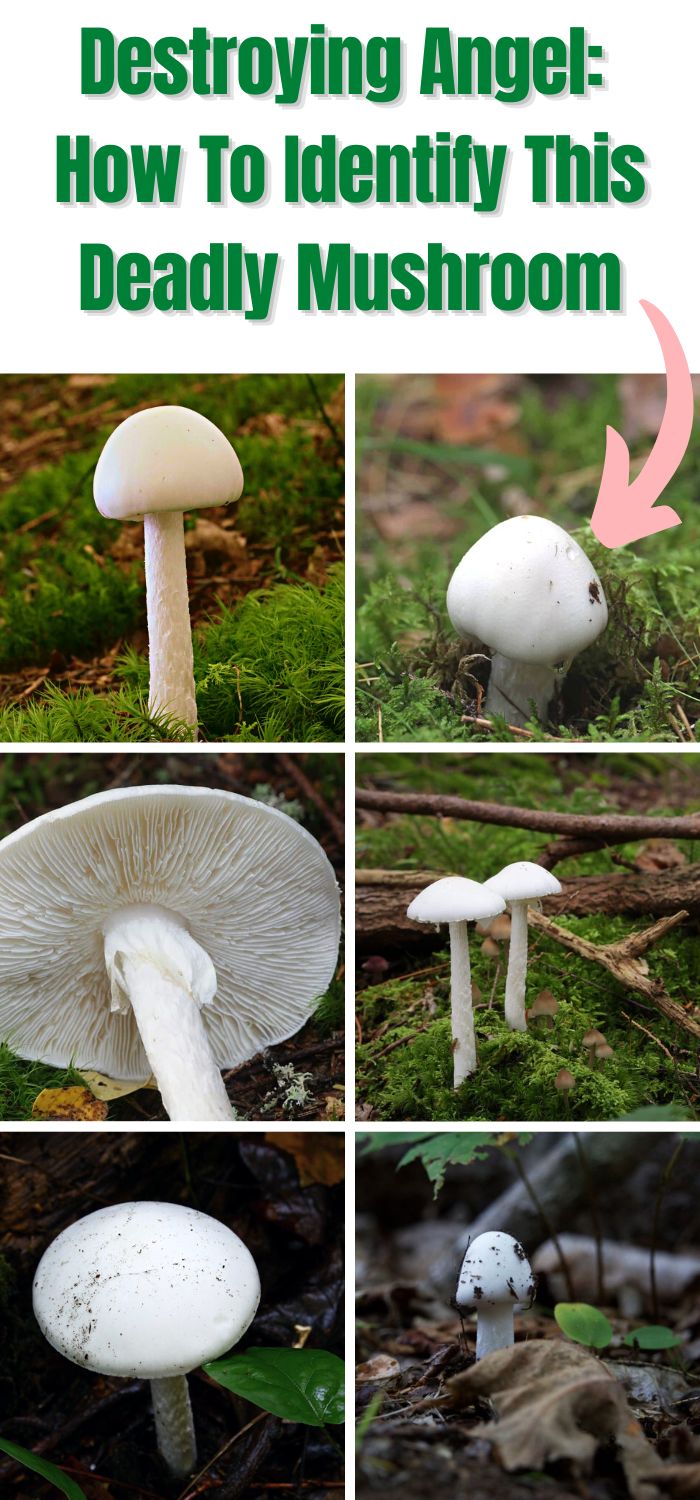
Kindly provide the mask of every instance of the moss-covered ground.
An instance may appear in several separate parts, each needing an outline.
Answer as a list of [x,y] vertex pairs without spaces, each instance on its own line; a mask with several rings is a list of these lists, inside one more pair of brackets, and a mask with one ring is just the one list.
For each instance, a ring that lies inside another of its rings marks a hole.
[[700,548],[700,435],[695,432],[682,465],[663,495],[682,517],[682,524],[635,545],[611,551],[598,544],[589,525],[602,469],[607,423],[626,435],[634,474],[651,448],[663,408],[663,379],[607,376],[565,377],[466,377],[461,395],[454,377],[364,378],[357,389],[358,514],[357,625],[358,678],[357,737],[366,741],[512,741],[516,738],[503,720],[487,726],[474,724],[490,667],[482,645],[457,639],[444,608],[447,583],[460,558],[484,532],[510,515],[534,510],[575,534],[601,576],[610,611],[609,629],[571,666],[546,724],[529,724],[531,737],[599,741],[693,741],[700,718],[700,597],[696,583]]
[[[552,991],[559,1006],[551,1030],[544,1019],[530,1024],[526,1035],[508,1031],[502,1015],[507,946],[501,942],[498,957],[483,952],[481,938],[469,928],[479,1059],[478,1072],[455,1092],[451,1084],[452,1065],[449,1008],[449,955],[445,928],[416,946],[359,955],[358,974],[375,980],[377,957],[387,963],[382,981],[360,990],[357,1003],[361,1038],[356,1068],[361,1118],[396,1120],[485,1121],[614,1120],[647,1108],[699,1117],[698,1044],[640,996],[622,988],[607,971],[561,948],[542,934],[530,931],[528,1002],[544,990]],[[470,754],[390,755],[380,752],[358,756],[358,784],[455,794],[513,805],[574,812],[679,813],[700,809],[700,767],[693,755]],[[381,819],[359,813],[357,867],[464,874],[480,882],[514,859],[536,860],[548,837],[513,829],[436,818],[395,815]],[[645,954],[652,973],[662,979],[668,994],[690,1011],[700,1001],[700,932],[692,920],[670,933]],[[555,867],[558,877],[613,872],[644,857],[643,845],[631,844],[563,861]],[[556,919],[560,924],[598,944],[616,941],[653,920],[598,916]],[[613,1055],[591,1067],[581,1039],[590,1028],[603,1032]],[[700,840],[678,844],[672,856],[690,861],[700,859]],[[572,1073],[576,1086],[566,1095],[554,1083],[561,1068]]]
[[235,445],[245,474],[245,493],[236,508],[207,510],[205,528],[187,517],[188,563],[200,737],[207,740],[332,741],[343,737],[343,392],[339,376],[13,376],[0,378],[0,739],[4,741],[119,741],[187,738],[181,727],[149,717],[146,706],[148,677],[142,529],[137,523],[121,525],[100,517],[92,498],[92,477],[102,445],[117,423],[133,411],[151,404],[188,404],[218,424]]

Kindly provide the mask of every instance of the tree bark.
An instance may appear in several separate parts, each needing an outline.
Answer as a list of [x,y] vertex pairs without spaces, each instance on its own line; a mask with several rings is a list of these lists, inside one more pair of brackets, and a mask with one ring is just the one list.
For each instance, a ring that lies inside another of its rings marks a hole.
[[[564,915],[583,916],[598,914],[638,917],[670,915],[682,907],[696,919],[700,917],[700,862],[655,873],[627,872],[562,880],[562,894],[546,898],[542,903],[544,912],[550,916]],[[387,945],[424,944],[432,929],[410,922],[406,916],[406,908],[427,882],[419,877],[412,885],[394,876],[392,872],[358,871],[356,875],[356,933],[359,946],[364,951]],[[445,943],[445,935],[435,932],[435,943]],[[440,878],[435,872],[431,878]]]

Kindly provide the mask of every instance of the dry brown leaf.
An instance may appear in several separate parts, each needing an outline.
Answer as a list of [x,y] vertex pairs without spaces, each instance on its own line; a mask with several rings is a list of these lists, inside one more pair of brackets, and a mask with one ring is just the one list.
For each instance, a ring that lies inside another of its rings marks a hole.
[[104,1120],[108,1113],[107,1104],[97,1099],[88,1089],[76,1086],[61,1088],[45,1088],[36,1098],[32,1107],[32,1118],[39,1120]]
[[648,841],[642,848],[634,859],[634,864],[637,869],[653,873],[682,866],[687,863],[687,857],[681,849],[670,840],[657,839]]
[[598,1448],[616,1442],[632,1500],[659,1500],[661,1492],[656,1482],[656,1470],[663,1466],[629,1408],[623,1387],[609,1374],[602,1362],[580,1347],[554,1340],[531,1340],[490,1355],[447,1382],[447,1393],[459,1407],[479,1396],[491,1399],[497,1419],[473,1429],[472,1435],[492,1442],[505,1469],[542,1469],[548,1463],[564,1460],[589,1473]]
[[668,1465],[659,1473],[654,1476],[664,1495],[670,1496],[672,1500],[697,1500],[700,1495],[700,1462],[686,1465],[674,1463]]
[[185,533],[185,547],[187,552],[202,552],[210,555],[225,556],[235,561],[245,556],[247,544],[246,538],[211,521],[198,517],[194,528]]
[[333,1186],[343,1181],[345,1174],[344,1151],[344,1137],[297,1132],[267,1132],[266,1140],[294,1157],[301,1187],[316,1184]]
[[158,1085],[152,1074],[147,1080],[125,1080],[113,1079],[93,1070],[81,1070],[80,1075],[91,1092],[98,1100],[109,1101],[120,1098],[144,1088],[158,1089]]
[[357,1365],[355,1373],[357,1382],[376,1381],[381,1381],[393,1378],[400,1373],[400,1366],[399,1361],[392,1357],[384,1354],[376,1354],[365,1362]]

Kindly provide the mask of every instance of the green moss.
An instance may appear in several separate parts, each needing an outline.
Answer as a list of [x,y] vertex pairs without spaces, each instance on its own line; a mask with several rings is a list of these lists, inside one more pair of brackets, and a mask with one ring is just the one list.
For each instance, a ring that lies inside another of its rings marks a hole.
[[72,1069],[56,1069],[34,1061],[26,1061],[16,1057],[4,1043],[0,1043],[0,1119],[11,1120],[31,1119],[32,1106],[37,1096],[45,1088],[54,1087],[85,1086],[78,1072]]

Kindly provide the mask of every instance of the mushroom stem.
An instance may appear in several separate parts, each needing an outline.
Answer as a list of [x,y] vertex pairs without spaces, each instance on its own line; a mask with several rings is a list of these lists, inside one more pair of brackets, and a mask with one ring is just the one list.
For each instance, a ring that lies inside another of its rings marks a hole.
[[514,901],[509,904],[511,919],[510,945],[505,994],[505,1018],[510,1029],[521,1031],[527,1031],[525,1008],[526,980],[528,942],[527,901]]
[[558,674],[555,668],[546,665],[530,664],[515,661],[495,651],[491,659],[491,672],[484,707],[487,715],[500,714],[510,723],[521,728],[532,715],[532,703],[537,718],[541,721],[546,720],[550,703],[554,695]]
[[207,952],[197,944],[180,918],[155,906],[130,907],[108,918],[104,928],[105,960],[111,984],[112,1010],[127,1013],[131,1005],[148,1060],[156,1078],[167,1114],[174,1120],[231,1120],[234,1115],[200,1015],[201,1007],[211,1003],[216,993],[216,973]]
[[449,923],[451,967],[451,1018],[453,1045],[454,1089],[458,1088],[463,1081],[477,1069],[476,1043],[473,1016],[472,996],[467,923],[462,921]]
[[149,713],[165,713],[191,726],[196,739],[197,719],[183,517],[182,512],[159,512],[144,515],[144,539],[150,674]]
[[498,1350],[512,1346],[514,1342],[514,1310],[512,1304],[500,1303],[496,1305],[486,1305],[477,1309],[477,1332],[476,1355],[477,1361]]
[[196,1444],[192,1412],[186,1375],[152,1379],[150,1383],[153,1405],[158,1449],[173,1476],[177,1478],[185,1478],[193,1472],[196,1461]]

